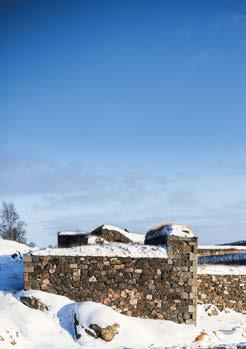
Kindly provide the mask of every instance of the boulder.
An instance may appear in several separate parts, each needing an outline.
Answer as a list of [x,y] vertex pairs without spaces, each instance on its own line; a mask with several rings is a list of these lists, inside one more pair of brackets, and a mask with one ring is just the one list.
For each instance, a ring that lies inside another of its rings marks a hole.
[[104,328],[99,326],[96,324],[92,324],[88,327],[94,331],[95,335],[96,338],[100,338],[107,342],[110,342],[115,336],[115,335],[119,333],[119,324],[115,323],[115,324],[105,327]]
[[43,311],[47,310],[48,312],[48,307],[37,298],[32,296],[31,297],[27,296],[21,296],[20,299],[21,302],[25,305],[33,309],[35,309]]
[[[116,334],[120,333],[119,332],[120,325],[116,323],[112,324],[105,327],[100,327],[99,325],[95,324],[90,324],[88,328],[85,328],[85,332],[89,335],[94,338],[100,338],[105,341],[108,342],[112,341]],[[74,322],[75,336],[77,340],[81,338],[81,334],[79,333],[78,332],[77,327],[79,326],[79,322],[76,317],[76,315],[74,315]]]
[[208,316],[216,316],[220,314],[220,311],[219,310],[215,305],[211,304],[209,305],[205,308],[205,312],[206,312]]
[[193,342],[202,342],[204,339],[209,337],[209,334],[204,331],[202,331],[199,335],[198,334]]
[[102,340],[106,342],[111,342],[119,332],[121,321],[122,315],[117,312],[111,308],[107,306],[102,304],[89,301],[84,301],[76,304],[74,312],[74,323],[75,337],[79,344],[83,344],[87,336],[90,336],[96,339]]

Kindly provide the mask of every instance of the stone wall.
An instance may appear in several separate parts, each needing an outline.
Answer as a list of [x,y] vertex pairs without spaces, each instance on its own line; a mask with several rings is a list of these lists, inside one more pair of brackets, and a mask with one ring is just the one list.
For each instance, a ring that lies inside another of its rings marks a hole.
[[225,246],[224,248],[220,246],[221,247],[205,248],[201,248],[203,247],[198,248],[198,264],[217,264],[230,265],[234,264],[241,265],[246,265],[246,247],[240,246],[240,248],[236,248],[235,246]]
[[246,311],[246,275],[198,275],[198,300],[203,303],[212,303],[216,305],[221,310],[226,307],[234,309],[235,311],[244,312]]
[[199,257],[210,256],[224,256],[230,254],[239,254],[246,253],[246,247],[242,249],[243,248],[237,249],[232,247],[228,248],[223,248],[219,247],[221,248],[198,248],[198,255]]
[[91,300],[108,305],[120,312],[128,315],[170,320],[180,323],[196,324],[197,276],[197,238],[185,238],[169,237],[167,243],[167,258],[132,258],[128,257],[54,256],[25,255],[25,272],[24,277],[25,289],[36,289],[64,295],[76,301],[86,301]]

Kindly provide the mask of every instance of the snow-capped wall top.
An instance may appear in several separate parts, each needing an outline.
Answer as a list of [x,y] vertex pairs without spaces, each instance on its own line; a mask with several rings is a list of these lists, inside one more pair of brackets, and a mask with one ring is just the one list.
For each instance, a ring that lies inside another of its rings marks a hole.
[[60,236],[67,235],[65,236],[70,235],[70,236],[77,235],[86,235],[90,234],[85,232],[79,231],[60,231],[62,232],[58,232],[59,237]]
[[67,248],[60,248],[50,249],[50,248],[34,252],[33,255],[42,255],[65,256],[92,256],[123,257],[131,257],[135,258],[148,257],[163,258],[167,258],[167,253],[165,247],[132,244],[116,243],[112,243],[105,245],[84,245],[79,247]]
[[161,239],[164,237],[169,236],[188,237],[191,238],[195,236],[191,230],[187,226],[175,223],[176,224],[170,223],[164,223],[159,225],[148,230],[146,234],[145,241],[147,243],[153,241],[153,243],[161,243]]

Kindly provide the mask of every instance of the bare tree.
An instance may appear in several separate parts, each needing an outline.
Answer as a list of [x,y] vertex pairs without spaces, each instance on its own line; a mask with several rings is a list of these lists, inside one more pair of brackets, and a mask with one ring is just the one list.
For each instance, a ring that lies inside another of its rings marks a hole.
[[9,203],[3,202],[2,205],[2,209],[0,217],[0,236],[5,239],[12,240],[22,243],[26,242],[25,234],[26,234],[25,228],[24,228],[26,224],[21,220],[20,219],[18,214],[13,204],[14,203]]

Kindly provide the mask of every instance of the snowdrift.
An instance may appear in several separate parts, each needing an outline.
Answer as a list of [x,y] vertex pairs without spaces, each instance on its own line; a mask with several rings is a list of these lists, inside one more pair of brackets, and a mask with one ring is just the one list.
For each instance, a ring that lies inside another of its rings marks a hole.
[[[211,312],[211,305],[198,305],[198,326],[179,324],[168,321],[143,319],[125,316],[102,304],[90,302],[75,303],[65,297],[38,291],[22,291],[15,294],[0,292],[0,348],[9,349],[14,347],[18,349],[43,349],[47,348],[58,349],[76,348],[93,349],[115,349],[132,348],[136,349],[169,348],[210,348],[223,344],[225,348],[237,348],[236,343],[242,343],[238,348],[245,348],[246,328],[245,315],[226,309],[222,312]],[[93,324],[103,328],[116,324],[119,325],[117,333],[110,342],[93,336]],[[19,301],[21,296],[35,297],[47,305],[48,310],[42,311],[29,308]]]
[[18,243],[14,241],[0,239],[0,290],[10,290],[8,289],[20,290],[23,286],[23,271],[24,273],[23,255],[24,253],[28,253],[31,249],[27,246],[23,244]]

